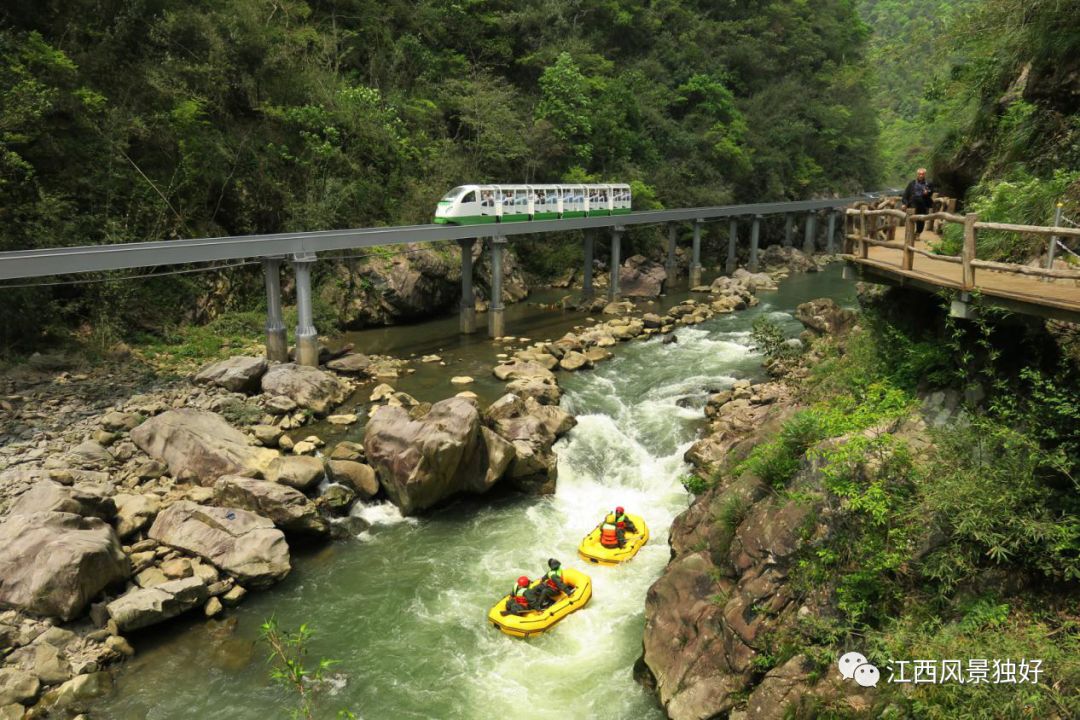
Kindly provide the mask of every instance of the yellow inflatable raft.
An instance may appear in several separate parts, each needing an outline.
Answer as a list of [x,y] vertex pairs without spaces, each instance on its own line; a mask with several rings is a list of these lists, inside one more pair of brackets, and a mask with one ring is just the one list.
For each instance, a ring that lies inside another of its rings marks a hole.
[[627,561],[634,557],[649,538],[649,530],[643,519],[636,515],[628,514],[627,516],[638,530],[634,533],[626,532],[625,537],[626,542],[624,548],[607,548],[600,544],[601,525],[599,525],[583,539],[578,549],[579,556],[590,563],[605,565],[616,565]]
[[[563,580],[574,587],[570,596],[560,595],[553,605],[543,610],[533,610],[521,615],[508,614],[505,610],[509,594],[503,597],[488,613],[488,619],[493,625],[504,633],[515,637],[524,638],[539,634],[549,629],[569,614],[585,606],[592,597],[591,578],[583,573],[570,568],[563,567]],[[538,580],[530,587],[534,587],[542,580]]]

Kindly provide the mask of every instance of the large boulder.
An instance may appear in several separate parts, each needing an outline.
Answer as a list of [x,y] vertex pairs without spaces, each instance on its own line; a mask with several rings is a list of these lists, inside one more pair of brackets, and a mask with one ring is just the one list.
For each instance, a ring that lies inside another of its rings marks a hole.
[[38,512],[59,512],[76,514],[86,517],[95,517],[108,521],[116,515],[116,507],[112,496],[114,489],[110,483],[80,483],[69,487],[50,480],[39,480],[11,506],[10,514],[30,514]]
[[857,314],[851,310],[842,308],[832,298],[820,298],[799,305],[796,309],[795,317],[806,327],[818,335],[842,334],[848,332],[857,320]]
[[514,361],[494,366],[493,373],[498,379],[504,381],[525,380],[534,379],[546,382],[556,383],[556,379],[554,374],[546,367],[538,362],[515,360]]
[[433,404],[428,413],[413,421],[405,409],[391,406],[379,407],[367,425],[364,442],[368,461],[375,470],[382,486],[392,501],[407,515],[430,507],[442,500],[459,492],[483,492],[491,486],[487,479],[489,458],[486,442],[481,430],[480,416],[474,404],[465,398],[453,397]]
[[557,459],[552,449],[555,438],[542,419],[530,415],[521,417],[502,419],[495,422],[494,429],[497,434],[512,444],[514,448],[514,459],[509,468],[507,476],[519,490],[544,494],[554,493],[557,476]]
[[234,577],[246,587],[265,587],[285,577],[290,570],[289,549],[282,532],[276,528],[271,520],[239,508],[205,507],[186,500],[174,504],[158,515],[148,534],[153,539],[161,543],[199,556]]
[[107,604],[106,610],[121,632],[128,632],[159,623],[200,605],[205,602],[209,594],[207,586],[201,578],[195,576],[168,581],[148,588],[135,588]]
[[364,376],[371,375],[372,368],[374,361],[366,355],[358,353],[350,353],[338,358],[331,360],[327,363],[327,368],[336,372],[347,375]]
[[561,437],[577,424],[577,420],[573,415],[556,405],[543,405],[534,398],[529,397],[525,400],[523,414],[527,414],[537,418],[543,423],[549,433],[555,438]]
[[116,464],[116,458],[101,444],[92,440],[88,440],[67,451],[62,460],[71,467],[93,470],[112,466]]
[[321,536],[329,533],[329,523],[319,513],[315,505],[302,493],[288,486],[273,482],[235,476],[226,476],[219,479],[215,487],[215,501],[224,506],[246,509],[270,519],[279,528],[286,532]]
[[733,273],[732,277],[741,285],[752,294],[762,290],[776,290],[777,286],[775,280],[767,273],[762,272],[756,273],[752,273],[740,267]]
[[262,390],[269,395],[288,397],[300,407],[307,409],[319,416],[325,416],[334,407],[345,399],[347,392],[346,385],[334,375],[315,368],[290,363],[276,365],[270,368],[262,379]]
[[24,670],[13,667],[0,668],[0,707],[16,703],[22,703],[33,700],[38,695],[40,684],[38,677]]
[[20,609],[34,614],[59,617],[64,620],[71,620],[79,616],[89,601],[108,586],[126,579],[131,573],[130,565],[111,526],[97,518],[85,518],[75,514],[58,512],[40,512],[10,516],[0,527],[0,606]]
[[212,486],[219,477],[226,475],[260,476],[278,453],[273,450],[249,445],[247,435],[232,427],[223,417],[215,413],[191,409],[180,409],[166,412],[149,419],[131,432],[131,438],[140,449],[168,466],[171,475],[178,480],[191,480],[205,486]]
[[664,266],[648,259],[641,255],[635,255],[627,258],[620,271],[619,276],[620,294],[626,297],[657,297],[662,293],[667,274]]
[[266,479],[295,489],[304,492],[314,489],[321,482],[325,473],[323,463],[319,458],[304,456],[283,456],[273,460],[266,471]]
[[534,398],[538,403],[549,405],[557,405],[561,397],[561,390],[554,378],[547,380],[536,377],[520,378],[506,384],[506,388],[508,392],[524,398]]
[[267,360],[262,357],[253,357],[237,356],[218,362],[210,364],[199,371],[192,379],[195,384],[210,385],[221,387],[231,392],[253,393],[258,391],[260,380],[267,369]]
[[380,485],[376,474],[372,467],[364,463],[353,460],[331,460],[326,463],[326,471],[329,478],[332,482],[339,483],[352,489],[361,500],[369,500],[379,492]]
[[156,496],[148,494],[119,494],[114,497],[117,509],[116,526],[117,533],[122,540],[143,529],[152,522],[160,510],[161,504]]
[[686,720],[725,716],[738,702],[735,693],[742,690],[750,674],[729,672],[723,639],[723,606],[713,600],[731,590],[732,583],[724,578],[715,579],[715,569],[705,551],[676,558],[648,591],[645,604],[644,662],[653,676],[660,702],[672,720]]

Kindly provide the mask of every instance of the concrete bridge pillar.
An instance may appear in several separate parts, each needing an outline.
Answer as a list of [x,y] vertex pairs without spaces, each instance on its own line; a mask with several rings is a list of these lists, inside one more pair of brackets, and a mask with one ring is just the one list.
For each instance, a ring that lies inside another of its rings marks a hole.
[[668,237],[666,270],[668,277],[668,282],[674,282],[678,276],[678,268],[676,256],[677,242],[677,225],[674,223],[669,223],[667,227],[668,233]]
[[262,264],[264,275],[267,300],[266,345],[266,356],[269,361],[276,362],[288,362],[287,334],[282,312],[280,277],[280,269],[283,258],[277,257],[263,258]]
[[505,237],[493,236],[490,240],[491,268],[491,295],[488,315],[489,337],[501,337],[505,335],[505,319],[504,314],[505,310],[502,296],[503,274],[503,252],[506,242]]
[[831,211],[828,216],[827,232],[826,237],[826,253],[832,255],[835,251],[835,238],[838,212],[834,211]]
[[794,214],[789,213],[785,215],[785,232],[783,246],[789,248],[793,246],[794,229]]
[[702,268],[700,260],[701,231],[704,222],[701,218],[694,221],[693,230],[692,261],[691,260],[690,271],[689,284],[691,288],[701,285],[701,278]]
[[473,289],[473,264],[472,251],[474,240],[470,238],[458,240],[461,251],[461,272],[462,276],[461,285],[462,293],[459,307],[460,321],[460,333],[469,334],[476,332],[476,324],[475,301]]
[[729,223],[729,238],[728,249],[725,267],[725,271],[729,276],[736,270],[736,253],[738,238],[738,219],[733,217]]
[[754,215],[751,233],[751,242],[748,266],[749,271],[755,273],[759,271],[758,253],[760,238],[760,227],[761,215]]
[[584,230],[584,272],[583,281],[582,298],[588,300],[592,299],[594,294],[593,283],[594,241],[594,236],[593,231]]
[[296,331],[296,362],[301,365],[318,367],[319,353],[317,331],[313,324],[311,285],[311,268],[317,258],[314,253],[293,254],[292,261],[295,277],[298,319]]
[[621,239],[624,228],[615,226],[612,230],[610,273],[608,293],[609,301],[613,302],[619,299],[619,275],[621,259]]
[[817,214],[812,212],[807,215],[805,229],[805,233],[803,247],[803,252],[809,255],[815,251],[815,242],[817,218]]

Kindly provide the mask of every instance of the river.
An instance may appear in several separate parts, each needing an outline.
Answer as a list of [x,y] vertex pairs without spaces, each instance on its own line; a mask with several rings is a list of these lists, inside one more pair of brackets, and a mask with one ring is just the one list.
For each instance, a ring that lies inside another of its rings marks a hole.
[[[558,492],[545,498],[510,495],[457,501],[421,519],[404,519],[389,505],[368,506],[363,515],[375,524],[356,539],[294,553],[294,572],[274,589],[253,596],[221,622],[194,618],[133,637],[138,654],[119,671],[115,692],[96,706],[91,717],[115,720],[264,720],[289,716],[291,696],[269,682],[264,647],[257,641],[261,620],[274,615],[285,629],[307,623],[315,630],[310,656],[335,659],[336,684],[324,696],[318,718],[333,718],[342,707],[370,720],[417,718],[503,718],[519,714],[532,718],[664,718],[654,696],[632,680],[632,666],[641,653],[645,593],[670,558],[666,535],[671,522],[691,501],[679,480],[687,467],[681,458],[702,425],[704,396],[741,378],[761,379],[760,358],[750,348],[749,330],[756,316],[770,314],[793,336],[802,328],[789,313],[801,302],[824,295],[854,305],[854,288],[835,265],[818,274],[791,276],[777,292],[762,293],[759,307],[678,330],[679,343],[633,342],[621,344],[614,359],[589,372],[560,374],[564,407],[577,415],[578,425],[556,445],[559,468]],[[485,613],[519,575],[541,573],[549,556],[592,574],[594,600],[543,636],[526,641],[506,637],[485,622]],[[647,519],[653,538],[632,562],[617,568],[583,567],[574,548],[607,509],[618,504]],[[446,376],[478,362],[468,348],[491,347],[476,339],[447,349]],[[414,330],[418,352],[431,352],[435,332]],[[544,337],[521,317],[511,331]],[[443,397],[455,390],[439,385]]]

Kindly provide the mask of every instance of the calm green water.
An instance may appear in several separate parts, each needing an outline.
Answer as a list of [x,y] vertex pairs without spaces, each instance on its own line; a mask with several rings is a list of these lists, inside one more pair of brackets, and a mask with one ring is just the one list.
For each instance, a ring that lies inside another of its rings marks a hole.
[[[578,415],[579,425],[558,443],[559,479],[557,494],[546,498],[511,496],[456,502],[425,518],[404,520],[389,506],[369,506],[363,515],[375,525],[354,540],[295,554],[294,571],[284,582],[232,611],[229,624],[194,620],[133,638],[139,654],[119,673],[116,692],[97,707],[91,717],[121,720],[269,719],[289,716],[290,697],[270,684],[257,634],[261,620],[274,614],[285,628],[308,622],[318,634],[311,645],[312,656],[338,659],[340,676],[319,717],[331,718],[343,706],[368,719],[429,718],[503,718],[522,711],[532,718],[663,718],[653,696],[634,682],[631,668],[641,652],[645,592],[669,560],[666,531],[690,500],[677,479],[686,469],[681,457],[701,426],[704,395],[743,377],[758,378],[760,358],[748,349],[750,324],[758,314],[770,314],[794,334],[801,328],[787,312],[807,299],[829,295],[846,304],[853,304],[853,290],[835,267],[824,273],[792,277],[779,292],[763,294],[759,307],[678,331],[679,343],[633,342],[621,345],[616,358],[593,371],[559,377],[567,391],[563,405]],[[581,568],[574,548],[606,509],[618,503],[647,518],[654,538],[630,564],[615,568],[592,568],[594,599],[547,634],[527,642],[506,637],[485,623],[486,612],[520,574],[539,574],[550,555]],[[444,348],[451,362],[474,363],[468,348]],[[510,326],[515,333],[544,337],[525,325]]]

